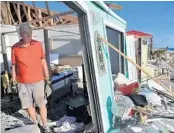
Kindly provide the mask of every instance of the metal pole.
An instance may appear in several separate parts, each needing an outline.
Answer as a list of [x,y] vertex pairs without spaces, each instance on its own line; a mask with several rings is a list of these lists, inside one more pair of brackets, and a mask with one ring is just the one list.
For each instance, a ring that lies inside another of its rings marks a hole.
[[153,35],[150,39],[150,55],[152,55],[153,42]]
[[5,37],[3,33],[1,36],[1,38],[2,52],[3,57],[4,67],[5,71],[8,71],[9,72],[8,60],[7,57],[6,46]]
[[49,76],[50,80],[52,76],[51,72],[50,59],[50,47],[48,34],[48,30],[46,29],[44,29],[44,39],[45,53],[46,59],[48,67],[49,74],[50,78]]
[[84,64],[82,64],[82,68],[83,76],[83,83],[84,93],[84,97],[88,98],[87,87],[86,77],[85,72]]
[[[138,38],[138,42],[137,53],[137,63],[141,68],[141,38]],[[141,84],[141,71],[142,70],[138,69],[138,79]]]

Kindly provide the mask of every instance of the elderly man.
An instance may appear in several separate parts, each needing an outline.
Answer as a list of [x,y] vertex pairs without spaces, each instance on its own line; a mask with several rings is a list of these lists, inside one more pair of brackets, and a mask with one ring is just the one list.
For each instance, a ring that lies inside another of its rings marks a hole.
[[21,40],[17,43],[13,45],[12,50],[12,80],[13,82],[17,81],[18,83],[19,98],[20,98],[22,108],[27,110],[34,123],[37,123],[35,107],[34,108],[33,101],[39,107],[40,111],[41,119],[43,124],[43,128],[45,132],[50,132],[50,130],[47,126],[47,111],[46,104],[47,102],[45,98],[44,87],[44,78],[49,79],[48,69],[43,50],[42,45],[39,41],[33,40],[32,39],[32,29],[30,25],[26,23],[20,25],[19,29],[19,33],[21,37]]

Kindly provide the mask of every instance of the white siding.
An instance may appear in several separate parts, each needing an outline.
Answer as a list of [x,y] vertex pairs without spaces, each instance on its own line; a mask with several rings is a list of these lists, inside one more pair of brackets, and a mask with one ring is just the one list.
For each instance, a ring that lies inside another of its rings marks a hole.
[[[75,55],[81,55],[81,43],[79,29],[78,25],[66,25],[62,26],[52,27],[51,30],[48,31],[48,34],[51,47],[52,45],[51,53],[54,54],[58,54],[60,58],[64,56]],[[7,56],[9,63],[10,66],[11,64],[11,46],[17,42],[19,41],[19,37],[17,33],[15,32],[16,33],[6,34],[5,36],[6,40],[7,52]],[[43,45],[43,48],[45,48],[44,45],[44,35],[43,30],[34,30],[33,33],[33,39],[40,41]],[[15,26],[5,25],[1,25],[1,32],[17,31]],[[1,71],[2,69],[4,71],[2,54],[0,54]],[[1,47],[0,49],[1,51]],[[53,30],[55,31],[52,31]],[[52,62],[52,59],[51,60]]]
[[53,29],[53,30],[57,30],[58,31],[53,31],[49,30],[49,36],[51,40],[49,41],[53,44],[52,45],[51,53],[56,54],[54,53],[58,53],[60,57],[60,58],[64,56],[73,55],[77,55],[81,53],[81,43],[79,29],[78,25],[69,25],[67,26],[62,26],[54,28]]
[[[6,34],[5,36],[5,40],[7,48],[6,47],[7,53],[7,57],[9,65],[11,64],[11,46],[15,43],[19,41],[19,38],[17,33],[12,33],[10,34]],[[4,33],[5,32],[16,31],[16,26],[6,25],[2,25],[0,26],[1,28],[1,32]],[[0,55],[1,70],[2,72],[4,70],[3,59],[2,52]],[[1,46],[1,41],[0,44]]]
[[[136,62],[136,55],[135,51],[136,49],[136,45],[134,36],[126,36],[126,41],[127,55],[129,57],[135,62]],[[128,65],[129,79],[132,80],[136,80],[137,78],[137,71],[136,66],[132,64],[132,63],[128,61]]]

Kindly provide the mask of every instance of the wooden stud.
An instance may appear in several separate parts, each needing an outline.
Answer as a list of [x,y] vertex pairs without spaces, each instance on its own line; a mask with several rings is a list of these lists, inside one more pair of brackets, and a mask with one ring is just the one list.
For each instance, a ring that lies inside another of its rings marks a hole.
[[75,22],[75,24],[78,23],[78,19],[77,18],[70,15],[66,15],[68,16],[63,16],[62,18],[70,21],[72,21],[70,22],[74,24]]
[[66,20],[62,23],[65,24],[70,20]]
[[29,11],[28,14],[25,6],[23,1],[22,3],[23,9],[23,10],[26,16],[27,20],[27,21],[31,21],[29,18]]
[[23,21],[23,19],[25,15],[26,14],[22,14],[21,18]]
[[[40,13],[35,4],[35,1],[32,1],[32,2],[35,12],[36,15],[35,16],[36,19],[39,19],[39,13]],[[42,22],[39,22],[39,26],[42,26]]]
[[19,18],[21,21],[22,22],[20,9],[20,5],[18,3],[17,5],[17,9]]
[[[39,22],[39,26],[42,26],[42,23],[44,23],[42,22],[42,13],[40,9],[38,9],[38,16],[39,17],[38,20],[40,20],[40,21],[38,21]],[[36,19],[37,20],[37,19]],[[36,22],[37,22],[37,21]]]
[[8,17],[8,21],[10,25],[12,25],[12,21],[9,10],[8,9],[7,0],[5,3],[4,1],[7,11]]
[[[46,6],[49,16],[53,15],[52,14],[52,13],[49,8],[48,1],[45,1]],[[52,23],[49,25],[53,25],[53,19],[50,19],[50,23]]]
[[20,17],[18,13],[18,11],[16,7],[15,3],[12,2],[12,4],[15,10],[18,20],[19,24],[23,23],[22,22]]
[[43,25],[41,26],[45,26],[49,25],[48,22],[50,20],[45,20],[44,22],[43,20]]
[[49,8],[48,1],[45,1],[46,7],[49,15],[51,16],[51,13]]
[[[47,25],[51,26],[57,24],[53,22],[54,17],[58,15],[59,17],[59,14],[57,14],[51,15],[56,12],[51,12],[49,6],[48,2],[45,2],[47,10],[44,10],[39,8],[39,9],[35,6],[35,2],[33,1],[32,0],[33,6],[29,6],[27,5],[23,2],[11,2],[14,8],[15,12],[11,12],[10,9],[9,5],[8,3],[8,8],[7,8],[9,13],[9,17],[12,22],[9,23],[11,24],[15,24],[15,21],[13,17],[14,15],[11,13],[15,13],[17,17],[18,21],[18,24],[21,24],[24,17],[25,14],[26,16],[27,20],[30,24],[31,23],[35,25],[39,25],[35,23],[39,23],[40,28],[41,27]],[[64,24],[70,21],[70,23],[77,23],[77,21],[76,17],[74,17],[70,15],[67,14],[67,11],[65,14],[63,13],[63,15],[60,13],[60,17],[61,15],[63,20],[64,19],[65,19],[64,23],[61,24]],[[24,14],[21,14],[21,10],[23,10],[19,8],[23,7]],[[48,15],[50,16],[45,17],[41,17],[44,15],[42,14]],[[33,11],[36,13],[31,15],[31,13],[33,13]],[[68,13],[71,14],[75,12],[73,12]],[[33,21],[33,18],[37,18],[35,19]],[[66,15],[68,16],[63,16],[64,15]],[[3,17],[5,17],[4,14]],[[5,19],[4,21],[6,21]]]
[[[45,1],[45,3],[48,13],[49,16],[53,15],[52,14],[49,8],[48,1]],[[53,19],[48,20],[50,21],[50,25],[54,24],[53,23]]]
[[39,18],[39,13],[36,6],[34,1],[32,1],[33,6],[35,11],[36,16]]
[[37,16],[33,13],[32,14],[32,18],[33,16],[36,20],[37,18]]
[[112,9],[118,10],[122,10],[122,6],[114,4],[115,3],[108,4],[110,3],[106,3],[107,6]]
[[28,20],[31,21],[32,20],[31,17],[31,12],[29,11],[31,11],[30,7],[26,8],[28,9]]
[[[61,22],[60,19],[56,20],[54,23],[56,24],[60,22]],[[63,22],[62,23],[64,22],[62,18],[61,18]],[[64,20],[65,20],[65,19],[64,18]]]
[[5,24],[7,24],[6,18],[3,10],[1,10],[1,21]]
[[39,26],[35,23],[31,23],[32,25],[37,27]]
[[69,11],[67,12],[55,14],[51,16],[44,17],[30,21],[27,23],[39,22],[40,21],[44,21],[48,19],[50,19],[56,17],[65,15],[75,13],[73,11]]

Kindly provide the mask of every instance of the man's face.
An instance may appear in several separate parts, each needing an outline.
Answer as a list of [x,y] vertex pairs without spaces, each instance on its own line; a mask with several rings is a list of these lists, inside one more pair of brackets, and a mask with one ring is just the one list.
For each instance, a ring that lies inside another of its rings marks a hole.
[[30,43],[30,42],[32,38],[32,31],[30,30],[26,31],[28,30],[23,30],[21,34],[22,39],[24,42],[25,43]]

